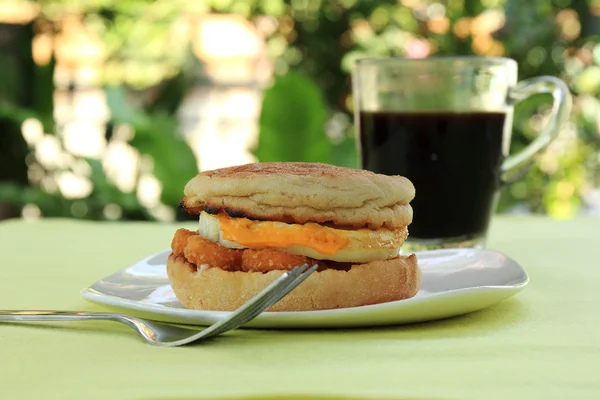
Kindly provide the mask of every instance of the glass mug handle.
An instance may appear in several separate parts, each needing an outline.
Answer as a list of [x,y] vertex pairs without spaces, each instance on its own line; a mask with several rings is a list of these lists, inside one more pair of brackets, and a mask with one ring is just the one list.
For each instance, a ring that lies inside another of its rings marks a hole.
[[550,76],[533,77],[520,82],[516,86],[509,90],[507,102],[511,106],[535,94],[548,93],[552,94],[553,100],[552,115],[547,125],[543,128],[538,137],[520,152],[506,158],[501,167],[501,179],[504,184],[513,182],[526,172],[531,165],[533,157],[540,152],[545,149],[558,134],[563,123],[566,122],[570,113],[572,104],[572,98],[569,90],[566,84],[560,79]]

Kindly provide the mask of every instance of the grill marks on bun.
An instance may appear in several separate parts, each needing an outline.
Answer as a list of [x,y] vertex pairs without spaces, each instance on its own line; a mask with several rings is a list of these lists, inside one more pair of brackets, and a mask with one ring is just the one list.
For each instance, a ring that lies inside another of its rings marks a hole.
[[302,224],[308,222],[326,223],[357,228],[364,227],[375,229],[383,227],[393,229],[409,225],[412,221],[412,209],[409,204],[416,192],[410,180],[400,176],[387,176],[366,171],[315,163],[259,163],[202,172],[187,183],[184,192],[185,196],[181,204],[184,209],[195,214],[204,211],[213,214],[223,211],[234,217]]

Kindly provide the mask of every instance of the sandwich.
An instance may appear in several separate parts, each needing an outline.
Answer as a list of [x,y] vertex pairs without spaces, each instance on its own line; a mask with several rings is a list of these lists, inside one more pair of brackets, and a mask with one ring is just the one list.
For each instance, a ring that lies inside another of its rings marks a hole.
[[173,238],[167,264],[167,274],[177,299],[188,309],[230,311],[238,308],[287,271],[299,265],[318,265],[318,269],[294,290],[274,305],[268,311],[305,311],[354,307],[406,299],[415,296],[421,285],[421,272],[415,254],[401,255],[401,248],[408,235],[408,226],[412,221],[411,201],[416,194],[412,184],[406,177],[381,175],[372,172],[317,163],[273,162],[249,164],[201,172],[186,184],[181,205],[188,213],[199,216],[198,230],[177,229]]

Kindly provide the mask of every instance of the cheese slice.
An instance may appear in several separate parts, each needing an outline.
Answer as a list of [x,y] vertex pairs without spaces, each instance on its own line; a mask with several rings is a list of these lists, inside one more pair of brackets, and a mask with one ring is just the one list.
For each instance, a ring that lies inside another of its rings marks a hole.
[[395,231],[386,229],[372,230],[367,229],[347,230],[324,226],[316,223],[298,224],[290,224],[273,221],[256,221],[245,218],[232,218],[226,214],[212,215],[202,211],[199,221],[199,234],[203,237],[228,248],[273,248],[318,259],[326,259],[343,262],[365,262],[390,258],[397,255],[408,233],[405,227]]
[[262,247],[271,247],[282,248],[292,245],[300,245],[308,247],[324,255],[334,255],[340,250],[346,247],[349,240],[331,228],[314,223],[298,224],[287,224],[279,222],[265,221],[253,221],[246,218],[232,218],[227,215],[219,215],[218,217],[223,239],[251,248]]

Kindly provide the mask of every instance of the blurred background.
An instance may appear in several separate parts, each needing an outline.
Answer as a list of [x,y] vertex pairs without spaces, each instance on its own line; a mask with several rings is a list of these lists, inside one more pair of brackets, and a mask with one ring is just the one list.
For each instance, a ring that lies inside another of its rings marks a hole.
[[[520,64],[520,79],[538,75],[556,75],[568,83],[575,97],[571,120],[524,178],[504,189],[498,212],[544,214],[560,220],[582,215],[600,215],[600,0],[153,0],[0,0],[0,218],[67,217],[100,220],[143,220],[168,221],[187,218],[178,209],[183,186],[197,171],[256,161],[318,161],[357,168],[349,68],[358,57],[392,55],[415,58],[437,55],[469,54],[512,57]],[[551,98],[542,94],[516,106],[512,152],[526,146],[547,119]]]

